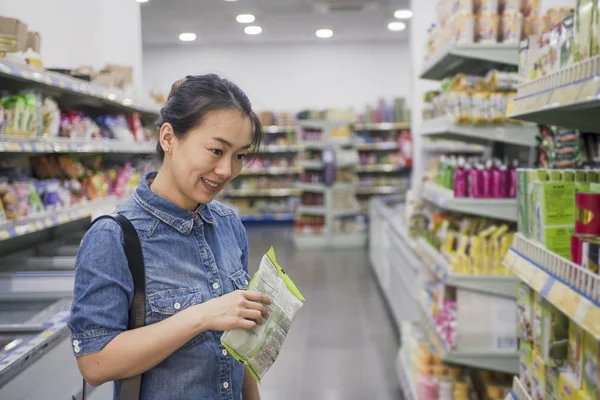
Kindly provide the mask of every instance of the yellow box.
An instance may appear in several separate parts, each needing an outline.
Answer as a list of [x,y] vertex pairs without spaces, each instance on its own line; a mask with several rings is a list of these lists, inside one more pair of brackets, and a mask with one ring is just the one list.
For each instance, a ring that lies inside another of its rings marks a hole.
[[583,391],[588,399],[592,400],[596,400],[600,399],[600,390],[598,390],[597,386],[599,382],[598,379],[598,360],[600,348],[599,342],[591,335],[585,332],[584,333],[583,371]]
[[[541,341],[540,354],[545,363],[551,367],[557,367],[561,368],[567,365],[568,358],[569,338],[569,320],[563,313],[542,297],[541,302],[542,313],[541,334]],[[578,390],[580,387],[580,382],[576,385]]]
[[559,394],[560,390],[560,372],[558,368],[546,367],[546,380],[545,395],[544,400],[560,400]]
[[532,373],[533,365],[533,351],[531,343],[525,342],[521,342],[519,352],[520,376],[521,382],[527,393],[531,393],[532,389],[532,382],[533,378]]
[[578,389],[582,389],[582,379],[583,357],[583,348],[584,344],[583,335],[583,330],[574,321],[569,321],[568,340],[568,369],[569,375],[573,377],[574,384]]
[[545,399],[546,383],[546,365],[540,356],[533,354],[532,375],[532,389],[531,393],[533,399]]
[[580,400],[580,394],[578,389],[575,385],[571,377],[564,373],[561,373],[559,379],[559,383],[560,387],[559,390],[560,400]]
[[533,342],[533,351],[538,354],[542,354],[540,350],[541,349],[542,333],[542,303],[543,297],[541,297],[539,293],[533,291],[533,322],[532,326]]

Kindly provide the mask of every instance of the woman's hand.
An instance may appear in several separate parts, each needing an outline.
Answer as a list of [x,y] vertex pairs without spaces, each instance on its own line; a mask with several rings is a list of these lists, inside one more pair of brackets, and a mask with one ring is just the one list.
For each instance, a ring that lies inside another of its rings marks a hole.
[[258,325],[262,325],[269,316],[265,306],[271,304],[270,298],[262,293],[254,291],[246,291],[238,290],[198,305],[201,314],[204,320],[207,330],[227,331],[240,328],[247,329],[253,329]]

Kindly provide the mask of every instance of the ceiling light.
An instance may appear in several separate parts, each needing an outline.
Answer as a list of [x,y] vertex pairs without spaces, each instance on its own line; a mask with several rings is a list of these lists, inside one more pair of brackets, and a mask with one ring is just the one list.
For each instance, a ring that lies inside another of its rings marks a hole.
[[390,22],[388,25],[388,29],[391,31],[401,31],[405,29],[406,28],[406,24],[402,22]]
[[259,26],[246,26],[244,30],[246,34],[251,35],[257,35],[261,33],[262,33],[262,28]]
[[395,10],[394,16],[395,18],[400,19],[408,19],[412,18],[413,14],[411,10],[405,9],[400,9],[396,11]]
[[333,31],[330,29],[320,29],[316,31],[316,36],[320,38],[331,38],[333,35]]
[[137,0],[138,3],[145,3],[149,1],[150,0]]
[[182,41],[187,42],[196,40],[197,37],[195,33],[191,33],[187,32],[189,33],[182,33],[179,35],[179,39]]
[[251,14],[241,14],[236,17],[236,21],[239,23],[245,24],[254,22],[255,20],[255,16]]

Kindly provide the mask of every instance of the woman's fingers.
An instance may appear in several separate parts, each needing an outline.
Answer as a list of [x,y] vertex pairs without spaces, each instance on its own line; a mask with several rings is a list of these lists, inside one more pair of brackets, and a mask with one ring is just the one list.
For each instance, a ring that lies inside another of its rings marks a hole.
[[257,310],[251,309],[247,309],[242,311],[240,316],[245,319],[255,321],[258,325],[262,325],[264,321],[263,322],[263,317],[261,312]]
[[260,292],[254,291],[246,291],[245,293],[244,291],[245,298],[248,300],[257,302],[269,305],[272,303],[271,299],[266,295]]
[[247,301],[246,306],[246,308],[260,311],[262,315],[265,319],[269,319],[269,314],[265,306],[262,304],[258,302],[252,301]]

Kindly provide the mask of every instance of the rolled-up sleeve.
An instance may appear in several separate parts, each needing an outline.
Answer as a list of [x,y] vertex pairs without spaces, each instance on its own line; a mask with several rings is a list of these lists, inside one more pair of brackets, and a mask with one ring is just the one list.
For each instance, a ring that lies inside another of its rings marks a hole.
[[74,296],[69,323],[72,341],[72,349],[76,357],[101,351],[107,344],[119,334],[127,329],[128,323],[128,311],[132,300],[134,288],[132,279],[123,247],[123,235],[120,227],[114,220],[104,219],[95,223],[85,235],[82,241],[76,260]]

